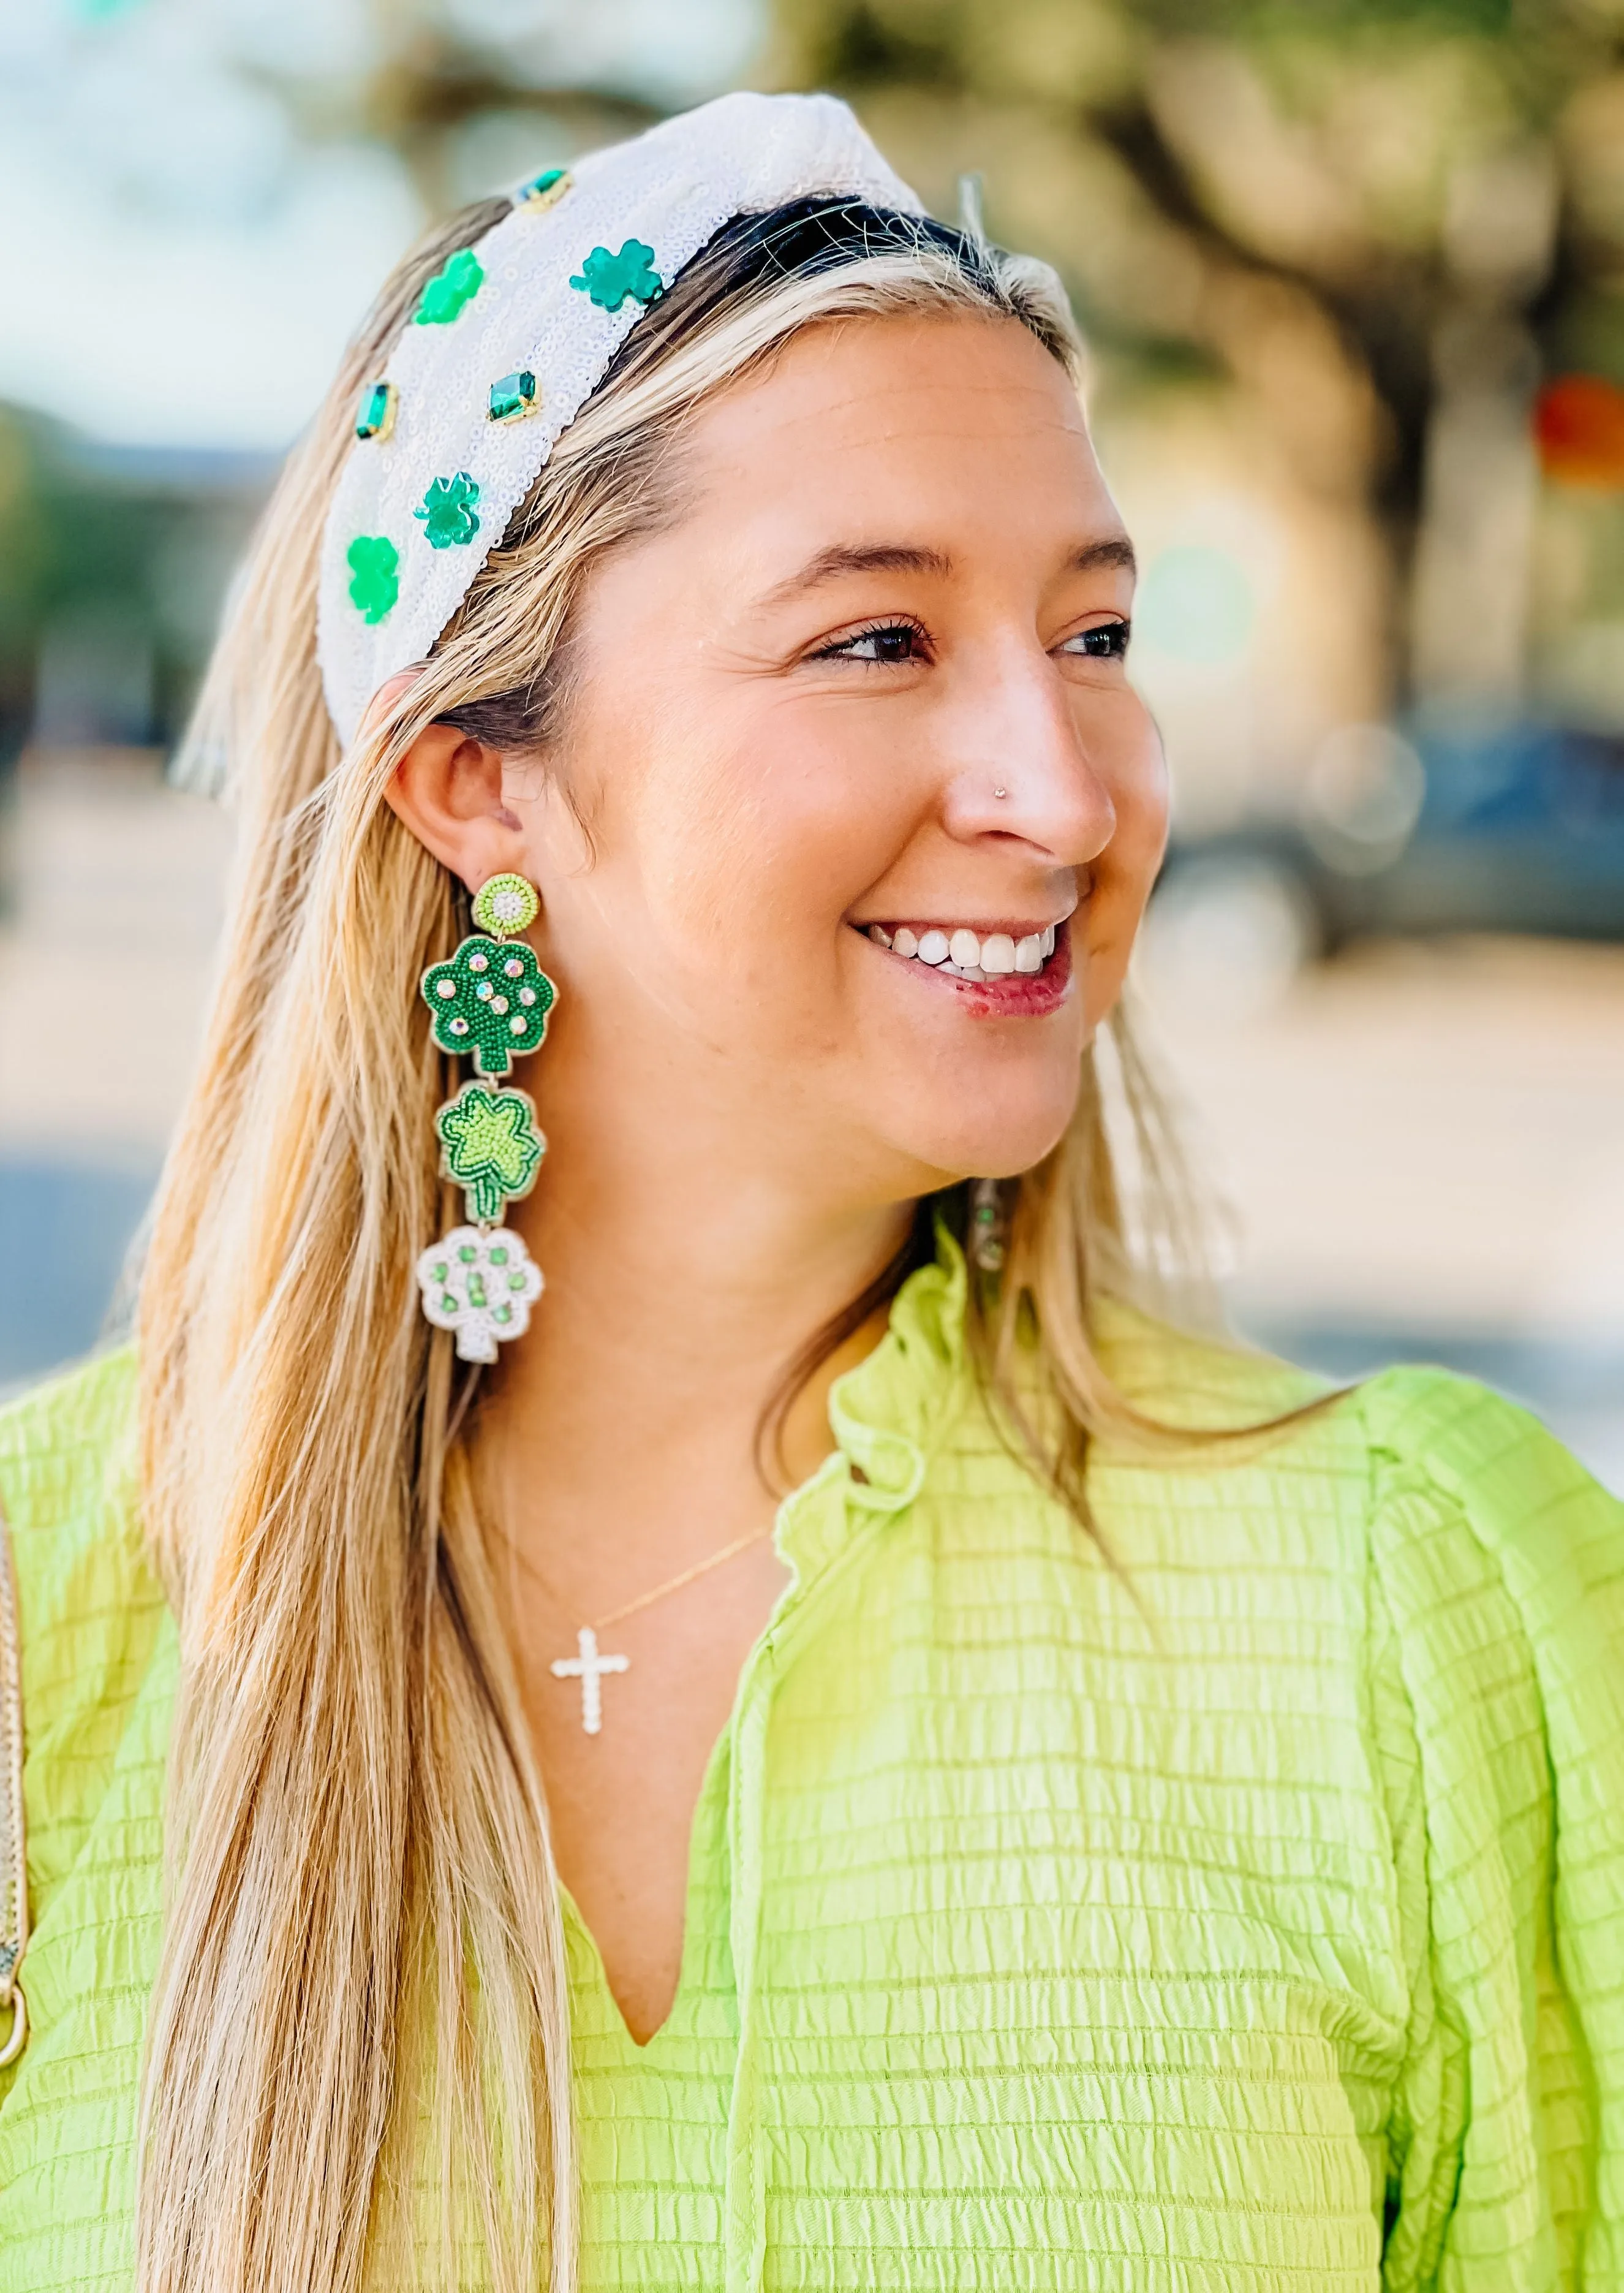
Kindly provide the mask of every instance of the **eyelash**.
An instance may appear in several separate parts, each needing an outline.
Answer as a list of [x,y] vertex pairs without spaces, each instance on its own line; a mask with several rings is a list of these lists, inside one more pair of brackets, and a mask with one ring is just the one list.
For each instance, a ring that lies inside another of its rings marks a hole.
[[[812,660],[825,660],[844,659],[860,661],[863,666],[903,665],[928,648],[927,635],[918,623],[898,620],[877,621],[812,653]],[[1131,626],[1125,618],[1093,626],[1065,641],[1059,650],[1075,657],[1119,661],[1127,656]],[[865,641],[888,637],[907,637],[918,649],[906,655],[863,660],[852,650]]]

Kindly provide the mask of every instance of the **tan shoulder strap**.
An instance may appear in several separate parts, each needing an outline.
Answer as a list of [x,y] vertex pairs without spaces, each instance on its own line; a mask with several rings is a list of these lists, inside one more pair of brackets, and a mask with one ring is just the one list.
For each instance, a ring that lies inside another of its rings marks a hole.
[[23,1727],[20,1626],[16,1582],[10,1532],[0,1508],[0,2017],[9,2009],[10,2026],[0,2041],[0,2069],[13,2063],[23,2051],[28,2033],[26,2005],[18,1977],[28,1932],[28,1879],[23,1786]]

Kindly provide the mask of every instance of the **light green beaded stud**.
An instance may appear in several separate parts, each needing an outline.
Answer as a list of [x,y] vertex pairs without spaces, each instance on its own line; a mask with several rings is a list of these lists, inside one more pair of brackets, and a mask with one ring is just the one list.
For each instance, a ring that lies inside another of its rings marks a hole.
[[539,897],[535,888],[524,877],[512,871],[495,875],[481,887],[473,903],[473,920],[482,930],[500,938],[523,933],[539,912]]

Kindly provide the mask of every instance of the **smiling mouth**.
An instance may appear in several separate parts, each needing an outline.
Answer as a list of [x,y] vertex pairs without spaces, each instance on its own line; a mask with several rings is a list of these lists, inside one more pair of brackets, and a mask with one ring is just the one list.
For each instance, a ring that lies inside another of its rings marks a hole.
[[874,924],[860,927],[870,940],[903,960],[917,962],[951,976],[981,983],[1040,975],[1054,956],[1059,928],[1054,923],[1023,934],[1012,931],[981,931],[971,928],[921,924]]

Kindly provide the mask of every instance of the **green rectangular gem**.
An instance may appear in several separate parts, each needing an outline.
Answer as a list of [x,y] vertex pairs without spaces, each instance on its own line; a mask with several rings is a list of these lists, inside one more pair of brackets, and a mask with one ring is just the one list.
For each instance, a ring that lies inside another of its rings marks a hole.
[[540,402],[535,374],[529,370],[519,370],[503,377],[491,385],[489,397],[489,418],[495,422],[508,422],[521,418],[536,410]]
[[568,170],[561,167],[553,167],[543,171],[521,188],[515,195],[515,205],[524,205],[544,209],[555,204],[571,186]]
[[360,441],[385,440],[391,435],[394,424],[398,396],[396,386],[392,382],[381,381],[370,385],[363,394],[355,425],[356,437]]

